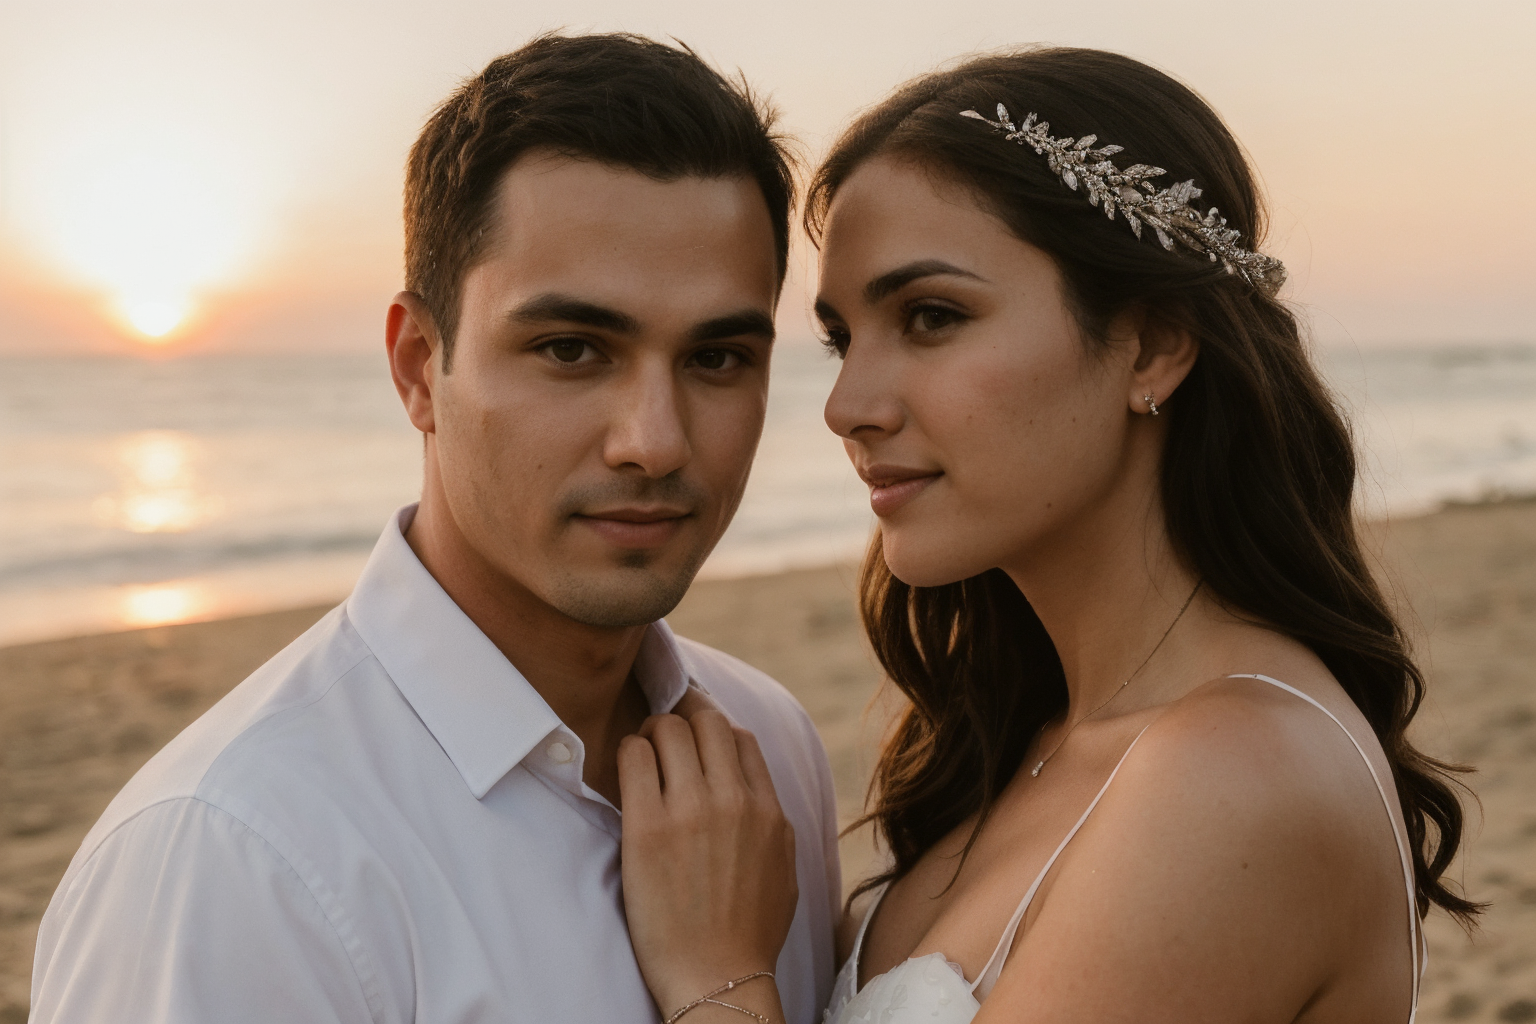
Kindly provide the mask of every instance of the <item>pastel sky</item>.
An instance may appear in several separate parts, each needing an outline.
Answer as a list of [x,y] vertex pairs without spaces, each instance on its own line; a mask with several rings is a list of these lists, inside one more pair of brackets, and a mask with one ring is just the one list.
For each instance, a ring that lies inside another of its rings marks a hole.
[[[1250,3],[1233,0],[1099,0],[1095,4],[1009,0],[725,3],[720,0],[525,0],[521,2],[284,0],[161,2],[154,0],[58,0],[0,5],[0,353],[148,351],[147,336],[165,330],[163,350],[365,350],[380,344],[383,309],[400,282],[399,190],[403,158],[426,114],[465,76],[544,29],[624,30],[683,39],[719,67],[739,70],[776,101],[809,156],[820,155],[841,122],[906,78],[967,52],[1038,41],[1117,49],[1160,66],[1197,88],[1228,120],[1258,165],[1275,209],[1269,248],[1291,267],[1290,297],[1304,308],[1320,341],[1361,344],[1536,341],[1536,133],[1536,5],[1526,0],[1371,3],[1326,0]],[[785,335],[809,335],[805,280],[814,256],[801,251],[782,313]]]

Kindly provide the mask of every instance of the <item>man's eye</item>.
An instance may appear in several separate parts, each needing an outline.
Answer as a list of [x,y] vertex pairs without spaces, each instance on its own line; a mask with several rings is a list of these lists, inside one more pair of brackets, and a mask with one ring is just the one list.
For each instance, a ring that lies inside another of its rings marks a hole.
[[587,348],[587,344],[583,341],[576,339],[560,339],[550,343],[547,347],[547,351],[557,360],[564,363],[574,363],[579,361]]
[[706,349],[695,354],[692,361],[702,369],[716,371],[734,368],[741,360],[737,353],[724,349]]

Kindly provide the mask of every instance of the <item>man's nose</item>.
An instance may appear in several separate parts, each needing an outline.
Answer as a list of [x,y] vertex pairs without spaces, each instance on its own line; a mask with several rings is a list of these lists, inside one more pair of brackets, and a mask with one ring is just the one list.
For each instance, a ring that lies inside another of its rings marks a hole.
[[650,478],[663,478],[688,464],[692,454],[688,431],[689,423],[684,395],[672,367],[657,361],[636,366],[614,394],[604,452],[605,463],[614,470],[638,470]]

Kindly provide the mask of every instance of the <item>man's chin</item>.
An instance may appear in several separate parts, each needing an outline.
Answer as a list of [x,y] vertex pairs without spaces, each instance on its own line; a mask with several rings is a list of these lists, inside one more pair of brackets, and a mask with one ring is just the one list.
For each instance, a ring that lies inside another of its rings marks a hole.
[[614,566],[580,571],[565,571],[552,581],[544,598],[550,605],[577,622],[600,628],[627,628],[652,623],[668,615],[684,597],[703,561],[703,555],[684,567],[666,564],[647,553],[627,552],[617,558]]

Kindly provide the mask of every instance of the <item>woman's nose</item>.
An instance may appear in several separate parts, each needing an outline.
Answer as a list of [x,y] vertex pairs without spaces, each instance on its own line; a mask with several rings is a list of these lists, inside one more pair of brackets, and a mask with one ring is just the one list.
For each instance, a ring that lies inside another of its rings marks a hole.
[[873,344],[861,344],[850,341],[838,377],[824,409],[825,422],[833,432],[849,441],[865,441],[895,433],[902,427],[903,417],[901,397],[898,391],[899,374],[894,353],[879,353]]

